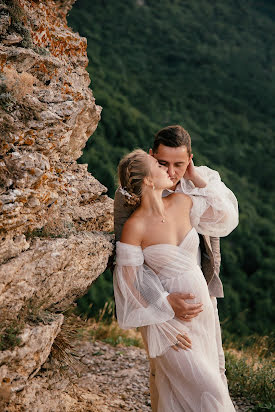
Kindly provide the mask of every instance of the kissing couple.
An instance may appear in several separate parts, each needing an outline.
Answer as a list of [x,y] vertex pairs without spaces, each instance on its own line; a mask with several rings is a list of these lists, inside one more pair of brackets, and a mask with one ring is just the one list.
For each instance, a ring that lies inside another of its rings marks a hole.
[[184,128],[178,125],[162,128],[156,135],[149,154],[138,148],[121,159],[118,168],[118,173],[120,185],[115,194],[114,215],[116,241],[116,263],[113,280],[118,324],[125,329],[140,327],[150,363],[150,392],[153,412],[230,412],[235,410],[229,395],[225,370],[225,363],[216,298],[223,298],[223,287],[219,276],[221,256],[219,238],[226,236],[238,226],[238,204],[234,193],[222,182],[218,172],[205,166],[194,167],[190,136]]

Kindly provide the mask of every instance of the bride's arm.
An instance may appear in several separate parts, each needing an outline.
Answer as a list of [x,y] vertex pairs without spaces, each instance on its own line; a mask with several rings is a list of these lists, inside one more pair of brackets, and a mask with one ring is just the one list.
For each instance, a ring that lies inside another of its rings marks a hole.
[[146,326],[148,347],[150,357],[155,357],[162,354],[179,340],[181,341],[180,347],[190,347],[190,342],[186,339],[184,326],[174,318],[174,312],[165,296],[163,287],[158,277],[153,270],[144,263],[144,258],[142,250],[140,246],[135,245],[123,242],[117,242],[117,250],[116,265],[113,278],[117,317],[119,325],[125,329]]
[[204,187],[195,186],[194,181],[183,179],[183,192],[191,197],[193,204],[191,209],[190,216],[192,226],[196,227],[197,231],[202,234],[214,237],[221,237],[226,236],[238,226],[238,203],[236,198],[232,191],[228,188],[225,185],[221,180],[219,173],[205,166],[194,167],[197,175],[206,182]]

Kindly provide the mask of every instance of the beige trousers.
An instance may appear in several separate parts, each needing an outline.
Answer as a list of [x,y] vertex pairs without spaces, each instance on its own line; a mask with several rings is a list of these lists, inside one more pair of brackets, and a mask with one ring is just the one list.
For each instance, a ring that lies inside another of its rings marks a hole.
[[[225,373],[225,361],[224,352],[222,346],[221,331],[219,318],[217,306],[217,301],[216,297],[210,297],[214,308],[215,320],[216,339],[219,361],[219,366],[221,377],[227,388],[227,381]],[[150,358],[149,355],[148,356],[150,364],[150,376],[149,380],[150,384],[150,392],[152,411],[157,412],[158,398],[158,393],[157,388],[155,384],[155,359]],[[148,349],[146,335],[146,327],[139,328],[142,335],[143,341],[148,354]]]

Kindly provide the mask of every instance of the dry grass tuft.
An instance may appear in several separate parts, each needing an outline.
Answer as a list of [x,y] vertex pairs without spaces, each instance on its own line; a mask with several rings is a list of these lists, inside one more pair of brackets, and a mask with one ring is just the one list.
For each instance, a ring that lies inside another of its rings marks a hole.
[[[61,327],[61,331],[54,340],[49,358],[49,362],[54,365],[58,366],[58,368],[61,373],[69,368],[73,370],[78,376],[82,368],[78,355],[74,347],[74,341],[78,338],[79,334],[79,322],[80,318],[75,315],[76,314],[71,313],[67,316],[64,312],[64,322]],[[68,312],[72,311],[70,308]]]
[[106,302],[103,308],[99,311],[99,315],[97,319],[93,318],[85,319],[78,317],[76,321],[78,324],[78,339],[99,340],[110,344],[114,346],[136,346],[144,349],[142,338],[140,332],[136,329],[124,330],[120,328],[116,320],[114,313],[114,302]]

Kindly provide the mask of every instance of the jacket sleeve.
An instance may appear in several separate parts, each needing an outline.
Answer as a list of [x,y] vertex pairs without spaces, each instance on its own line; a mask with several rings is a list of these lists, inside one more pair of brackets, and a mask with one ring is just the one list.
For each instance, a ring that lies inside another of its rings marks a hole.
[[119,188],[118,188],[115,193],[114,204],[114,224],[115,238],[118,242],[119,241],[121,236],[123,226],[134,210],[134,209],[126,204],[124,194],[120,193]]
[[225,185],[221,180],[219,173],[205,166],[196,167],[198,172],[207,182],[204,188],[195,187],[191,181],[187,181],[183,182],[183,192],[190,196],[192,198],[193,204],[190,214],[191,224],[196,228],[199,233],[213,237],[221,237],[226,236],[234,230],[238,224],[238,203],[236,198],[232,191],[228,188]]
[[128,244],[117,242],[117,256],[116,265],[114,273],[114,291],[118,323],[124,329],[147,326],[147,337],[149,356],[152,358],[161,355],[168,349],[176,343],[178,334],[186,333],[186,327],[174,318],[174,312],[167,299],[162,285],[156,273],[144,263],[144,259],[141,247]]
[[210,241],[213,255],[214,259],[214,273],[219,277],[221,261],[220,244],[220,239],[217,237],[210,237]]

